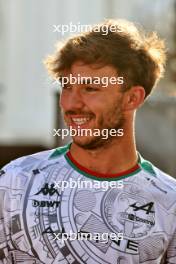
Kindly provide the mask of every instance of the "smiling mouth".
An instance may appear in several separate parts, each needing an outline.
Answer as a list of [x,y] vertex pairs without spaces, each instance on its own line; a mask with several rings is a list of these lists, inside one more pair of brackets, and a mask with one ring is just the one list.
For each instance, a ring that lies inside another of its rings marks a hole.
[[79,126],[87,124],[89,122],[91,118],[89,117],[78,118],[74,117],[74,119],[72,116],[71,120],[73,125],[75,125]]

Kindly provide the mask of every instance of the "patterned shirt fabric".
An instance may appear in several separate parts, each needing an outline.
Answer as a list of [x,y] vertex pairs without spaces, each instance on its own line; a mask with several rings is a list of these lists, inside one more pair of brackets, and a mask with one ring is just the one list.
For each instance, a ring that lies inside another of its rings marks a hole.
[[[70,144],[57,149],[41,152],[20,158],[6,165],[0,172],[0,263],[53,264],[84,264],[157,264],[161,263],[176,264],[176,180],[158,169],[139,155],[138,164],[128,172],[111,177],[99,177],[80,166],[73,160],[69,151]],[[116,187],[111,186],[112,181]],[[107,235],[105,240],[102,235]]]

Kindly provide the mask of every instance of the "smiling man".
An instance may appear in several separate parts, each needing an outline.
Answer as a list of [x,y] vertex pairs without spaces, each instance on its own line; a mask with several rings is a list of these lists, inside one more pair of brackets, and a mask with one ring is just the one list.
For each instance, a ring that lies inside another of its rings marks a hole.
[[[122,20],[111,20],[98,25],[90,31],[71,38],[59,46],[55,54],[47,58],[46,63],[49,72],[56,80],[60,80],[62,87],[60,102],[65,122],[68,128],[77,131],[72,137],[72,142],[66,146],[20,158],[10,163],[1,170],[0,186],[1,204],[0,212],[1,216],[0,229],[1,227],[0,257],[1,263],[69,263],[136,264],[141,263],[145,264],[176,263],[176,181],[140,156],[136,149],[134,130],[135,116],[136,111],[150,94],[164,72],[165,50],[163,41],[154,33],[146,34],[140,30],[132,23]],[[102,34],[105,25],[109,29],[107,35]],[[103,136],[104,131],[108,131],[106,140]],[[109,81],[104,86],[104,80]],[[79,135],[78,131],[85,132]],[[81,83],[78,77],[82,79]]]
[[[117,129],[123,128],[123,117],[121,108],[122,94],[120,90],[120,85],[116,84],[109,84],[108,87],[102,87],[101,81],[99,84],[89,84],[71,85],[70,83],[64,86],[61,96],[61,106],[64,112],[64,118],[67,125],[76,129],[90,129],[93,131],[96,129],[102,130],[107,128],[110,132],[112,128],[113,129]],[[112,76],[116,77],[117,74],[115,69],[111,66],[105,66],[98,69],[95,68],[94,65],[87,65],[80,61],[76,61],[72,66],[70,70],[71,70],[73,76],[77,76],[78,73],[85,77],[90,77],[93,79],[95,75],[101,80],[105,75],[109,80]],[[75,136],[73,139],[75,147],[78,146],[83,147],[79,150],[86,148],[89,149],[96,149],[99,147],[103,148],[104,146],[109,144],[112,139],[113,138],[109,136],[105,141],[101,136]]]

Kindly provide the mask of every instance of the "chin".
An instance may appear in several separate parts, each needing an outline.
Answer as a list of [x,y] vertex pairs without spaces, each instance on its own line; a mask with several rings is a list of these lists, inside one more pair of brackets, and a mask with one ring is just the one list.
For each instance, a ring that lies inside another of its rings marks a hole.
[[78,146],[84,149],[89,149],[91,150],[96,149],[102,147],[105,143],[106,145],[107,141],[99,137],[72,137],[73,142]]

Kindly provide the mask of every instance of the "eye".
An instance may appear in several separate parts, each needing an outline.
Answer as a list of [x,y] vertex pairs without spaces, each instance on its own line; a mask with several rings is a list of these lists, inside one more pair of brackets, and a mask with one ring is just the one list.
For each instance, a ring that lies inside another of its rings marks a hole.
[[97,88],[88,86],[84,88],[86,89],[85,90],[88,92],[94,92],[100,90]]
[[64,90],[69,90],[73,87],[72,86],[68,84],[63,84],[65,85],[61,85],[63,91]]

